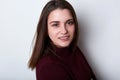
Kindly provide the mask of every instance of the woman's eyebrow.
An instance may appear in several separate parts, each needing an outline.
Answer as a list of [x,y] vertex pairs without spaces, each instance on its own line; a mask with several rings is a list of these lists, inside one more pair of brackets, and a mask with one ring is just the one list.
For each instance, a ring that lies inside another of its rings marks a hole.
[[52,21],[48,24],[55,23],[59,23],[59,21]]
[[72,21],[73,21],[73,19],[69,19],[65,22]]
[[73,19],[68,19],[66,22],[66,23],[70,21],[73,21]]
[[[53,21],[49,22],[49,24],[55,23],[59,23],[61,21]],[[73,21],[73,18],[66,20],[66,22],[71,21]]]

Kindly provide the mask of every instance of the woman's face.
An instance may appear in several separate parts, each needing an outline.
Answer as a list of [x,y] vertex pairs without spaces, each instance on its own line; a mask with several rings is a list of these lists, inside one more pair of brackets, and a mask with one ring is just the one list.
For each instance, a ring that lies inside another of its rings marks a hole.
[[49,14],[48,19],[47,25],[48,27],[48,35],[51,40],[52,41],[54,45],[57,45],[55,46],[62,48],[60,47],[65,47],[69,46],[72,41],[74,36],[75,26],[73,18],[69,10],[67,9],[57,9],[53,11]]

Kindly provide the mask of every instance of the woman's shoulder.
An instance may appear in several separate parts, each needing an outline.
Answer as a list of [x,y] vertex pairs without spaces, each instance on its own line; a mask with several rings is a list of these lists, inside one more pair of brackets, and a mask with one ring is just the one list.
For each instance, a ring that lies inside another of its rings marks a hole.
[[46,56],[44,57],[40,60],[39,61],[38,65],[36,66],[36,70],[37,80],[45,79],[46,80],[66,80],[68,77],[68,75],[66,71],[63,66],[59,63],[60,62],[56,60],[58,59],[54,59],[54,58],[50,56]]
[[75,55],[79,58],[77,59],[81,59],[86,60],[86,59],[83,52],[82,53],[81,49],[77,46],[74,53],[75,53]]
[[41,58],[38,62],[37,66],[35,67],[40,66],[41,66],[41,67],[46,65],[47,64],[51,64],[56,63],[56,60],[54,60],[53,56],[47,55],[49,56],[45,56]]
[[37,66],[36,64],[36,69],[39,68],[37,69],[42,69],[44,67],[53,66],[54,68],[57,64],[58,66],[62,65],[60,61],[57,57],[57,56],[50,54],[52,55],[46,55],[39,60]]
[[76,47],[74,52],[77,53],[83,54],[82,53],[81,49],[77,46],[78,47]]

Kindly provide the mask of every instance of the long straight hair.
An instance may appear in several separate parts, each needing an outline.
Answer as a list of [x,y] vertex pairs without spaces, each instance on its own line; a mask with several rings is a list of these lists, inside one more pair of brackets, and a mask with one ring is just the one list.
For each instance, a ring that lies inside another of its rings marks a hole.
[[48,2],[43,9],[38,23],[36,31],[34,40],[35,40],[33,51],[30,59],[28,63],[29,68],[31,68],[33,70],[36,66],[40,58],[43,57],[44,53],[45,54],[46,47],[50,47],[47,45],[51,42],[50,41],[47,30],[47,22],[49,14],[54,10],[59,8],[60,9],[67,9],[71,12],[73,19],[75,23],[75,30],[74,37],[70,45],[71,50],[74,50],[75,46],[76,48],[78,37],[78,23],[76,15],[74,10],[71,4],[65,0],[52,0]]

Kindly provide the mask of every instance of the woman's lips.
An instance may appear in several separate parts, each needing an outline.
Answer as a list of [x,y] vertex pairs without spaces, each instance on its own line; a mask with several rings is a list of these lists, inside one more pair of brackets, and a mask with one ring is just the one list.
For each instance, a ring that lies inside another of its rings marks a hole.
[[63,36],[59,37],[60,40],[64,41],[68,41],[70,36]]

